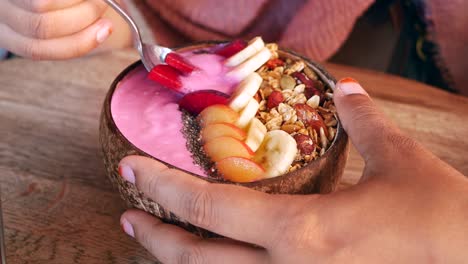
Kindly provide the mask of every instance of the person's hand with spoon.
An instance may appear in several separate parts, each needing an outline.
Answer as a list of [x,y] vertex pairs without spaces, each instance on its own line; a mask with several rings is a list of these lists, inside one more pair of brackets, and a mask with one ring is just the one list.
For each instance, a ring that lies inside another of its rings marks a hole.
[[1,0],[0,5],[0,47],[22,56],[35,59],[64,59],[77,57],[85,55],[99,47],[99,49],[120,48],[131,45],[131,33],[124,20],[102,0]]
[[138,241],[163,263],[405,263],[465,263],[468,259],[467,243],[468,231],[468,179],[413,140],[405,135],[380,112],[360,85],[352,80],[346,79],[337,83],[334,99],[343,125],[366,164],[361,181],[355,186],[328,195],[271,195],[238,186],[208,183],[176,170],[170,169],[148,158],[135,156],[125,157],[120,164],[122,178],[134,184],[147,196],[191,223],[231,239],[202,239],[178,227],[163,223],[158,219],[140,210],[129,210],[122,215],[121,222],[124,231]]

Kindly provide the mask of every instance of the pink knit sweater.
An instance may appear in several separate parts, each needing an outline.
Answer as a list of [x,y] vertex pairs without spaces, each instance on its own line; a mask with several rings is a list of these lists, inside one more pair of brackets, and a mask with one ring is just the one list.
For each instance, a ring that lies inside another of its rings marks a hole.
[[[259,34],[267,41],[275,41],[284,47],[290,48],[301,52],[317,61],[324,61],[331,57],[340,47],[348,37],[357,19],[373,4],[374,0],[239,0],[220,1],[216,0],[145,0],[137,1],[141,11],[154,32],[155,37],[159,43],[170,46],[178,45],[190,41],[205,40],[228,39],[239,37],[249,38]],[[441,0],[426,0],[424,16],[428,24],[429,38],[439,45],[439,67],[447,71],[446,77],[451,84],[462,93],[468,94],[468,74],[463,73],[468,69],[468,17],[465,13],[468,8],[468,1],[462,0],[445,1]]]

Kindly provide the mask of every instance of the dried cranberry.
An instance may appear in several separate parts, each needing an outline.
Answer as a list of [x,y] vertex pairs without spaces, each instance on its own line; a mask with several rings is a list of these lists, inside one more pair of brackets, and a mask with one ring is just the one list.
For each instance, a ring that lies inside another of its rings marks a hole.
[[314,82],[312,80],[308,79],[308,77],[304,74],[300,72],[295,72],[291,74],[291,75],[297,79],[307,87],[314,87]]
[[284,98],[281,92],[277,91],[273,91],[269,96],[267,102],[267,106],[270,110],[271,109],[278,106],[278,105],[284,101]]
[[317,89],[313,87],[306,87],[304,91],[304,95],[305,95],[307,99],[310,99],[312,96],[317,95],[321,98],[323,97],[322,94],[322,92]]
[[276,58],[277,59],[270,59],[266,64],[267,67],[271,70],[272,70],[279,66],[283,66],[284,65],[284,61],[280,59]]

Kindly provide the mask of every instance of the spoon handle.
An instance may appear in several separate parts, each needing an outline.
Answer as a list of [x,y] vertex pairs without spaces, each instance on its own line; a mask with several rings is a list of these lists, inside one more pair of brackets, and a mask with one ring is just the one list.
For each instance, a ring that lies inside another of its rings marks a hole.
[[138,27],[135,22],[125,10],[117,3],[113,0],[104,0],[107,4],[111,6],[116,12],[124,18],[124,19],[129,25],[133,33],[134,39],[134,41],[140,54],[142,54],[143,50],[142,40],[139,28]]

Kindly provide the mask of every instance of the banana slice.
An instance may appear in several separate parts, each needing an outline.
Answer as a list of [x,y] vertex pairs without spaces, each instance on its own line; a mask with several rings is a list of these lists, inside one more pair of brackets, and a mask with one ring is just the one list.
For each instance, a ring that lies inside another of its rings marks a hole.
[[249,75],[254,72],[258,69],[270,59],[272,54],[268,48],[265,47],[262,49],[252,57],[251,57],[247,60],[230,71],[227,74],[228,77],[237,80],[243,80]]
[[267,128],[265,126],[259,119],[255,118],[253,118],[250,122],[247,131],[247,135],[245,141],[246,145],[248,145],[251,149],[251,150],[255,152],[259,147],[263,141],[265,136],[267,132]]
[[259,104],[254,98],[250,98],[245,108],[240,112],[240,116],[236,124],[239,128],[245,129],[250,122],[255,116],[259,108]]
[[244,49],[232,56],[225,61],[225,65],[229,67],[234,67],[241,64],[242,63],[260,51],[265,45],[261,37],[254,37],[248,44]]
[[262,78],[258,73],[252,73],[238,85],[234,93],[231,98],[229,105],[232,109],[238,112],[242,110],[248,103],[251,98],[256,94],[259,89],[262,82]]
[[296,142],[293,137],[286,132],[281,130],[274,130],[267,133],[262,143],[259,148],[256,152],[253,160],[259,164],[262,165],[266,172],[265,175],[266,178],[270,178],[285,174],[294,160],[297,152],[297,146]]

